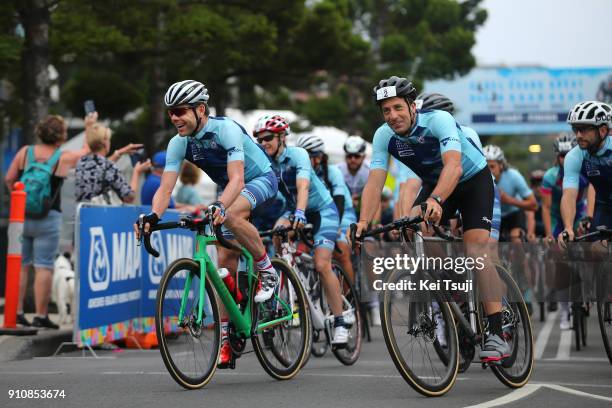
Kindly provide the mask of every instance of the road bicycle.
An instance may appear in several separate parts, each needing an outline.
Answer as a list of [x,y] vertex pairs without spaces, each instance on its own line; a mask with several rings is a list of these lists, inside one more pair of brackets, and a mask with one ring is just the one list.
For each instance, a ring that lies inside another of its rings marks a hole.
[[[612,240],[612,230],[604,226],[598,226],[594,232],[588,233],[581,236],[575,237],[574,241],[578,242],[582,242],[595,239],[601,241],[608,241],[608,248],[602,247],[601,251],[607,251],[607,259],[600,264],[604,269],[598,272],[597,295],[597,300],[596,305],[599,324],[606,353],[611,365],[612,363],[612,294],[608,287],[611,281],[610,275],[611,271],[609,261],[610,249],[609,245]],[[586,340],[586,323],[582,321],[583,332],[576,331],[577,343],[580,343],[580,336]],[[573,252],[569,256],[575,259],[579,259],[580,255]],[[564,239],[567,240],[567,235],[565,232]],[[570,247],[567,251],[571,251]]]
[[[475,354],[476,347],[483,344],[489,327],[479,295],[479,288],[471,270],[466,271],[466,280],[474,281],[473,288],[468,293],[462,309],[450,291],[442,289],[420,291],[406,290],[409,281],[419,285],[418,281],[426,280],[434,282],[444,278],[441,272],[434,270],[420,270],[392,269],[384,279],[388,289],[382,292],[381,319],[384,339],[394,364],[402,376],[414,390],[426,396],[441,396],[448,392],[455,383],[459,371],[460,361],[469,366]],[[483,368],[489,367],[502,383],[512,388],[519,388],[527,383],[531,375],[534,362],[532,330],[528,311],[519,288],[506,269],[495,265],[504,290],[502,301],[502,322],[503,334],[510,347],[510,356],[498,364],[483,364]],[[406,217],[363,234],[359,239],[398,229],[404,247],[408,242],[408,231],[412,231],[415,257],[425,256],[424,239],[419,232],[419,224],[424,220],[420,217]],[[445,240],[456,240],[436,227],[436,234]],[[351,237],[354,244],[356,225],[351,226]]]
[[[309,341],[311,330],[306,295],[300,280],[293,270],[282,259],[271,259],[279,277],[279,284],[271,299],[262,303],[255,303],[253,299],[257,291],[258,278],[253,266],[253,257],[245,248],[235,245],[224,238],[219,226],[213,228],[211,215],[207,210],[201,219],[185,217],[176,222],[160,223],[154,226],[150,232],[176,228],[182,228],[195,232],[195,250],[192,258],[177,259],[168,266],[161,279],[156,298],[155,327],[162,359],[172,378],[186,389],[197,389],[203,387],[211,380],[216,369],[220,351],[221,321],[218,302],[222,303],[230,316],[229,339],[232,350],[231,368],[235,367],[235,361],[245,350],[246,340],[250,338],[255,353],[264,370],[277,381],[291,379],[298,373],[309,351]],[[207,246],[216,243],[240,252],[245,262],[248,285],[243,301],[238,304],[222,279],[207,252]],[[156,258],[160,254],[151,246],[151,234],[142,233],[142,216],[140,227],[146,250]]]
[[[310,311],[313,334],[312,336],[311,353],[317,357],[322,357],[329,348],[339,361],[345,365],[353,365],[358,359],[361,351],[362,333],[362,321],[359,309],[359,300],[352,282],[338,262],[332,260],[332,271],[339,281],[343,307],[343,315],[345,324],[349,331],[349,337],[346,346],[340,347],[332,346],[334,316],[330,310],[322,283],[318,274],[315,269],[314,258],[308,251],[299,250],[297,244],[290,239],[291,227],[280,227],[259,233],[263,237],[270,237],[277,236],[280,240],[280,252],[278,256],[284,260],[295,272],[299,277],[305,289]],[[297,235],[302,243],[310,250],[313,246],[312,241],[308,236],[312,231],[312,225],[307,225],[297,231]]]

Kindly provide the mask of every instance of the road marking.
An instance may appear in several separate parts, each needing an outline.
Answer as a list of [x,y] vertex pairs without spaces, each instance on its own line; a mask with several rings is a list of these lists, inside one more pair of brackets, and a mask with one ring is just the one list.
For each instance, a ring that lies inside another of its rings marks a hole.
[[596,384],[574,383],[560,383],[538,382],[532,382],[529,384],[540,385],[558,385],[570,387],[585,387],[606,388],[612,388],[612,385],[604,384]]
[[466,407],[467,408],[489,408],[512,403],[528,396],[542,387],[544,385],[537,385],[527,384],[521,388],[511,392],[508,394],[498,398],[482,403]]
[[65,374],[64,372],[60,371],[9,371],[5,372],[0,372],[0,375],[52,375],[60,375]]
[[535,357],[536,361],[537,360],[541,359],[543,355],[551,333],[556,321],[559,311],[551,312],[547,316],[546,322],[543,327],[540,331],[536,340]]
[[572,343],[572,339],[574,332],[573,330],[567,330],[561,332],[561,336],[555,360],[570,360],[570,351]]
[[606,363],[610,360],[604,357],[568,357],[570,358],[563,359],[561,360],[557,358],[551,358],[541,359],[541,361],[558,361],[579,362],[604,362]]
[[541,388],[546,388],[582,397],[600,400],[610,402],[612,402],[612,397],[608,397],[595,394],[592,394],[577,390],[553,383],[532,383],[534,384],[529,384],[506,395],[486,402],[466,407],[464,408],[489,408],[512,403],[517,401],[530,395]]

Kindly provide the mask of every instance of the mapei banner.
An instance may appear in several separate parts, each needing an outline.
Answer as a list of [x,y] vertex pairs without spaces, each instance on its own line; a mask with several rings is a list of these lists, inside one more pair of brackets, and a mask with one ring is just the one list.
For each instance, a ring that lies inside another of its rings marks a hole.
[[[194,235],[191,231],[181,229],[158,231],[154,232],[151,239],[152,245],[161,253],[158,258],[151,257],[142,246],[138,246],[133,229],[133,224],[140,214],[150,212],[150,207],[123,206],[118,207],[81,205],[77,210],[75,226],[78,259],[75,264],[77,276],[76,302],[78,306],[76,311],[75,342],[92,345],[127,337],[132,332],[149,332],[154,330],[155,301],[158,285],[165,269],[174,260],[185,257],[189,258],[193,255]],[[163,222],[178,220],[179,213],[169,209],[164,215]]]
[[567,114],[573,105],[586,100],[596,100],[612,103],[612,68],[578,68],[556,69],[540,67],[519,67],[515,68],[475,68],[468,75],[448,81],[444,80],[429,81],[425,82],[425,92],[434,92],[444,94],[455,103],[455,117],[460,124],[472,127],[481,135],[502,134],[545,134],[571,130],[566,123]]

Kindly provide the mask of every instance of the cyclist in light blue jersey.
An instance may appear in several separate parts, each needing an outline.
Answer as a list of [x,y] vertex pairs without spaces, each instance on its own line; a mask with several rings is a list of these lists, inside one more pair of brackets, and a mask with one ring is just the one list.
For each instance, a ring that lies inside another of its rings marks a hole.
[[[170,85],[164,99],[171,121],[179,133],[170,140],[167,151],[165,168],[161,178],[161,184],[154,196],[151,213],[141,216],[146,233],[159,222],[169,203],[173,189],[178,178],[182,161],[186,159],[206,172],[223,190],[217,201],[210,206],[213,211],[215,225],[222,224],[235,234],[236,238],[254,257],[262,285],[254,299],[257,303],[270,299],[277,285],[278,278],[255,227],[248,222],[251,211],[264,202],[275,197],[277,193],[277,180],[267,156],[252,140],[244,129],[231,119],[210,116],[207,102],[209,98],[208,90],[199,81],[187,80]],[[231,356],[231,349],[227,335],[227,312],[221,309],[222,321],[222,340],[219,367],[226,368]],[[239,257],[227,249],[219,247],[219,265],[228,268],[231,272],[236,271]],[[138,228],[136,223],[134,227],[138,236]]]
[[[422,180],[435,186],[425,201],[427,208],[423,215],[425,220],[436,223],[449,219],[458,209],[462,216],[465,242],[467,255],[475,258],[483,256],[482,249],[487,247],[493,214],[494,192],[493,180],[483,155],[467,138],[454,119],[448,112],[437,110],[417,111],[415,100],[417,95],[416,88],[406,79],[394,76],[381,80],[374,90],[375,100],[386,123],[379,127],[373,137],[373,154],[368,181],[363,191],[362,206],[356,233],[357,238],[366,230],[380,204],[381,194],[387,174],[389,157],[393,156],[407,166]],[[484,306],[487,316],[490,332],[480,353],[482,362],[500,363],[509,356],[510,350],[502,334],[501,298],[499,302],[485,302]],[[477,274],[481,288],[499,287],[499,279],[489,257],[485,257],[484,269]]]
[[[420,203],[428,196],[435,186],[425,183],[411,170],[406,166],[401,166],[398,176],[403,202],[399,214],[401,216],[409,215],[409,210],[412,206],[414,202]],[[443,95],[436,93],[423,93],[417,97],[416,104],[423,110],[442,110],[452,114],[454,113],[454,104],[450,99]],[[490,236],[491,240],[496,241],[499,239],[499,235],[501,216],[499,192],[496,186],[494,186],[495,190],[494,199],[493,216],[491,226]],[[460,128],[471,143],[480,151],[482,151],[482,145],[478,134],[471,128],[464,126],[460,126]]]
[[369,163],[366,159],[366,142],[360,136],[349,136],[345,141],[343,147],[345,154],[345,161],[338,164],[338,167],[342,174],[350,192],[352,197],[353,204],[356,214],[359,213],[361,194],[368,177],[370,168]]
[[344,324],[340,284],[332,270],[332,255],[339,226],[338,211],[329,192],[323,183],[317,176],[311,165],[308,154],[303,148],[286,145],[285,139],[289,131],[289,124],[285,119],[278,115],[260,117],[252,133],[271,159],[273,167],[278,179],[279,190],[285,198],[287,210],[277,222],[277,227],[290,225],[290,216],[294,215],[293,228],[298,229],[308,222],[314,225],[314,254],[315,268],[320,275],[331,310],[334,315],[334,331],[332,344],[340,347],[348,342],[348,330]]
[[497,186],[500,191],[501,207],[501,235],[506,240],[514,242],[521,242],[522,237],[526,230],[526,224],[524,211],[533,211],[537,210],[537,201],[532,191],[523,177],[516,169],[509,167],[501,148],[493,145],[488,145],[482,149],[487,161],[489,168],[495,179]]
[[[561,199],[563,194],[564,164],[566,155],[577,145],[576,138],[573,134],[563,134],[555,139],[553,147],[557,157],[555,166],[551,167],[545,172],[540,190],[542,197],[542,203],[543,211],[542,215],[546,237],[550,240],[555,239],[563,230],[563,224],[561,216]],[[575,204],[577,218],[574,223],[574,228],[578,228],[578,223],[583,217],[587,216],[587,192],[589,188],[589,180],[584,176],[580,174],[579,179],[577,200]]]
[[570,241],[574,239],[574,232],[573,228],[576,215],[575,203],[578,196],[580,175],[585,176],[593,186],[596,194],[593,220],[591,228],[603,225],[612,227],[612,139],[609,134],[612,123],[612,108],[606,103],[594,101],[588,101],[577,104],[569,113],[567,121],[576,135],[578,146],[574,147],[566,156],[564,164],[563,193],[561,201],[561,214],[564,227],[564,231],[558,235],[558,240],[563,244],[563,232],[567,233]]
[[354,282],[354,274],[350,254],[351,251],[346,236],[349,226],[357,222],[357,218],[353,206],[351,194],[341,172],[337,166],[328,163],[328,157],[325,151],[324,141],[319,136],[306,134],[299,137],[297,141],[296,145],[304,149],[308,152],[313,169],[319,178],[331,193],[335,204],[339,212],[340,226],[336,240],[340,253],[334,252],[333,256],[340,262],[342,267],[347,273],[352,282]]

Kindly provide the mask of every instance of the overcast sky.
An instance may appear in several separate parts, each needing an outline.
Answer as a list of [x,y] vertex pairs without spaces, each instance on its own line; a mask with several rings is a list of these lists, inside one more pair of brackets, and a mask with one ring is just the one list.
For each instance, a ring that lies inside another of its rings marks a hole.
[[477,42],[473,50],[478,65],[541,65],[549,67],[612,67],[612,31],[610,22],[612,18],[612,0],[484,0],[481,4],[488,12],[488,18],[484,25],[477,33]]

